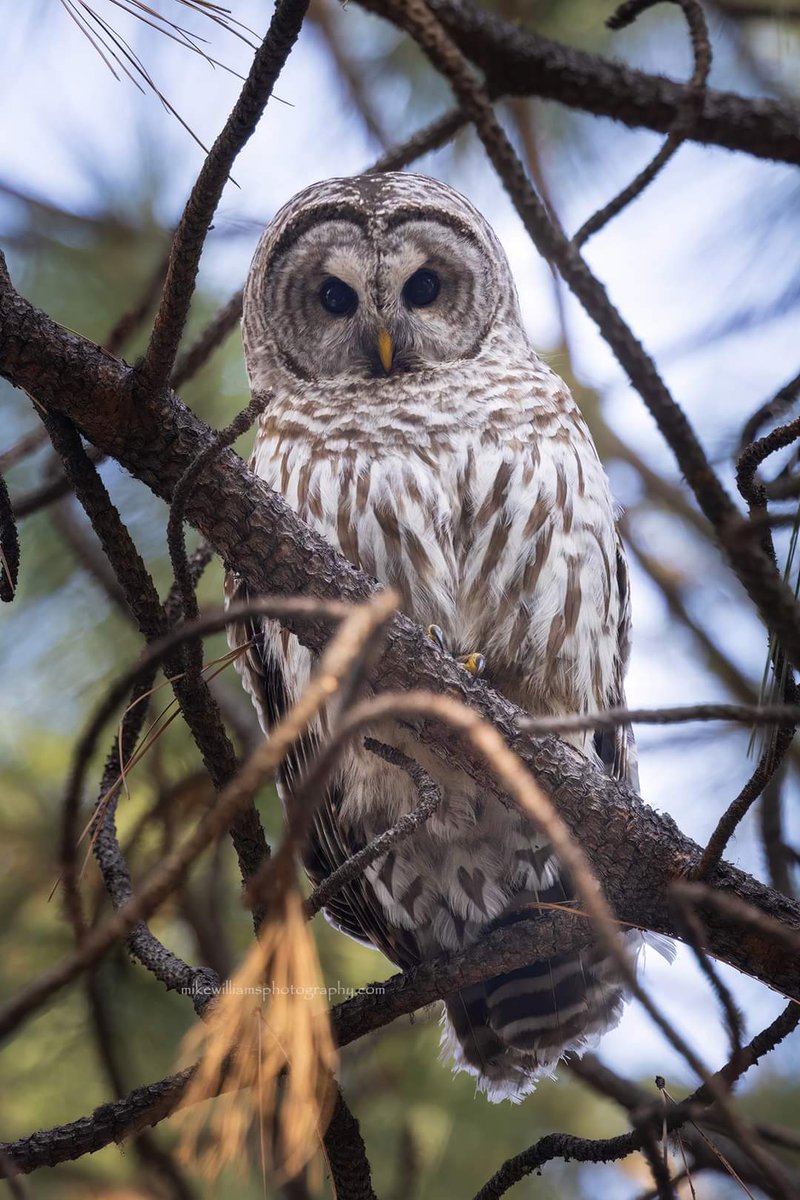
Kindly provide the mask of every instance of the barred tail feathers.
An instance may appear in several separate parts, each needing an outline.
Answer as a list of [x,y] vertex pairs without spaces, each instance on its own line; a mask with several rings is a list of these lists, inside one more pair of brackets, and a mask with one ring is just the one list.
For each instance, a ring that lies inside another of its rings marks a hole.
[[[442,1056],[451,1060],[454,1071],[464,1071],[477,1078],[477,1090],[484,1093],[492,1103],[506,1099],[517,1102],[534,1089],[540,1077],[552,1075],[559,1059],[569,1050],[582,1052],[619,1022],[625,997],[615,965],[599,947],[593,946],[581,951],[538,962],[457,992],[446,999],[442,1041]],[[625,939],[634,954],[643,942],[639,933],[631,933]]]

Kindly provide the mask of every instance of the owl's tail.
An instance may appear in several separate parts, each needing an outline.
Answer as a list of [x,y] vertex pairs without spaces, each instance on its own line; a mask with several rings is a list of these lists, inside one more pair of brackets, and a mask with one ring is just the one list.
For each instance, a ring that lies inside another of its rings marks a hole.
[[[442,1053],[452,1059],[454,1070],[463,1070],[478,1078],[477,1086],[493,1103],[507,1098],[517,1102],[534,1088],[538,1079],[552,1073],[560,1057],[568,1050],[580,1051],[619,1022],[625,996],[615,964],[599,947],[590,947],[578,953],[571,953],[538,962],[459,991],[447,998]],[[630,949],[638,949],[641,938],[634,933]]]

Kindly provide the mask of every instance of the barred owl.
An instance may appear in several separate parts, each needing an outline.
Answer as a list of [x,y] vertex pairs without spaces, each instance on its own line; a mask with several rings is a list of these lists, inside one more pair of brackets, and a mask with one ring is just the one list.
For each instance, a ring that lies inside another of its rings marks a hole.
[[[413,174],[387,174],[325,181],[303,190],[280,211],[261,237],[244,291],[243,339],[251,392],[271,394],[259,426],[250,466],[304,519],[361,570],[399,592],[405,614],[428,628],[441,644],[520,706],[535,714],[580,713],[622,703],[629,638],[628,580],[609,487],[587,427],[566,386],[534,352],[525,334],[508,260],[490,226],[465,198],[437,180]],[[571,885],[545,842],[530,821],[423,751],[398,725],[374,732],[418,759],[440,783],[444,802],[431,820],[332,899],[325,914],[338,929],[380,950],[402,968],[472,945],[486,928],[513,922],[538,902],[572,902]],[[568,1048],[579,1049],[618,1021],[624,994],[612,966],[598,947],[591,947],[504,974],[446,997],[442,1046],[456,1069],[468,1071],[491,1100],[520,1099]],[[316,817],[304,861],[316,883],[418,803],[411,780],[358,745],[346,750]],[[238,665],[266,733],[308,682],[313,659],[293,636],[268,621],[231,627],[232,646],[253,640]],[[624,729],[615,734],[574,736],[574,745],[620,779],[636,777],[632,737]],[[302,751],[285,765],[282,786],[289,791],[303,769]],[[226,595],[242,597],[244,585],[229,575]]]

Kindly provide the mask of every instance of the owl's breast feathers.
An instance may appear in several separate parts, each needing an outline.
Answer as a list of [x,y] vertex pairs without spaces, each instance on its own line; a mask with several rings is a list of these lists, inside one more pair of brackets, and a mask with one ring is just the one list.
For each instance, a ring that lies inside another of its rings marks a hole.
[[[405,613],[423,625],[438,624],[454,654],[479,650],[486,656],[489,681],[520,705],[536,713],[564,713],[605,707],[621,699],[627,619],[626,584],[607,483],[586,427],[561,381],[534,358],[519,372],[496,366],[477,388],[470,373],[434,376],[429,390],[412,377],[382,398],[307,388],[279,400],[263,419],[251,462],[256,472],[284,496],[294,510],[359,568],[399,591]],[[443,767],[395,726],[371,731],[412,754],[436,777],[444,793],[441,808],[414,837],[396,846],[334,900],[326,914],[344,931],[381,949],[400,966],[471,944],[489,923],[512,919],[533,902],[570,903],[571,886],[535,829],[521,814],[478,792],[472,781]],[[494,1099],[529,1091],[539,1070],[552,1064],[564,1049],[615,1023],[622,993],[601,955],[592,951],[528,968],[448,999],[452,1050],[459,1066],[479,1076],[480,1086]],[[319,881],[418,802],[405,774],[355,747],[343,753],[339,773],[319,810],[305,862],[311,878]],[[313,665],[309,653],[276,625],[267,622],[256,629],[232,629],[232,644],[256,638],[240,668],[267,730],[305,687]],[[629,770],[625,735],[597,748],[617,775]],[[288,791],[325,728],[325,718],[283,772]],[[596,752],[590,734],[575,741],[587,754]]]
[[283,495],[296,512],[362,570],[398,591],[405,613],[423,625],[438,624],[454,654],[479,650],[486,655],[489,677],[501,691],[526,708],[543,713],[582,711],[603,706],[614,688],[621,608],[614,515],[607,482],[586,427],[564,385],[535,358],[522,369],[487,368],[481,388],[475,387],[471,372],[439,372],[422,385],[410,374],[387,396],[371,396],[369,387],[350,398],[308,388],[278,402],[263,420],[252,461],[253,469]]

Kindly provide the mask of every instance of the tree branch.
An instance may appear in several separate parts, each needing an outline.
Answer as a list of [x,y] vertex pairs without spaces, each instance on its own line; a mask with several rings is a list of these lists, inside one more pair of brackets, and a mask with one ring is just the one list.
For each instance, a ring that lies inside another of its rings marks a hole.
[[[519,732],[524,713],[435,647],[419,627],[400,615],[393,621],[380,662],[370,668],[369,679],[375,688],[402,690],[415,685],[437,693],[449,690],[493,723],[549,794],[570,828],[577,833],[619,917],[655,931],[675,933],[667,899],[669,883],[688,872],[699,859],[700,848],[681,833],[669,817],[652,812],[628,787],[613,780],[565,744],[552,737],[537,740]],[[88,436],[166,500],[189,463],[208,445],[214,435],[172,394],[155,414],[131,403],[127,368],[75,334],[59,326],[16,294],[7,279],[0,279],[0,374],[34,393],[41,402],[66,412]],[[207,466],[187,504],[187,516],[227,563],[241,574],[253,594],[305,595],[356,602],[370,594],[376,584],[336,553],[329,543],[302,524],[281,497],[253,475],[229,449]],[[762,935],[743,942],[737,931],[711,914],[708,922],[709,952],[790,995],[800,994],[798,972],[774,942]],[[725,863],[708,877],[711,884],[761,908],[791,928],[800,928],[800,906]],[[425,725],[419,735],[497,795],[497,785],[481,763],[466,758],[455,736]],[[328,622],[286,617],[286,625],[316,653],[327,643]]]
[[[703,9],[697,0],[672,0],[682,8],[689,29],[694,57],[694,72],[687,86],[688,95],[685,106],[681,109],[662,146],[647,166],[616,196],[586,221],[572,238],[575,246],[580,247],[644,191],[673,156],[691,133],[703,106],[703,99],[711,66],[711,47]],[[662,0],[626,0],[606,22],[608,28],[617,30],[627,27],[645,10]]]
[[279,0],[266,35],[256,52],[248,77],[223,129],[205,159],[173,239],[165,284],[149,344],[137,376],[150,398],[167,386],[189,310],[206,235],[235,158],[253,133],[271,95],[273,87],[297,39],[308,5],[308,0]]
[[[506,22],[495,13],[460,0],[431,0],[430,6],[462,52],[484,73],[489,93],[494,99],[506,96],[538,96],[599,116],[609,117],[633,128],[646,128],[668,134],[690,98],[690,87],[659,76],[645,73],[568,46]],[[745,98],[733,93],[710,90],[704,95],[702,107],[690,136],[691,140],[745,152],[757,157],[800,164],[800,123],[797,106],[765,98]],[[386,16],[382,0],[361,0],[362,6]]]

